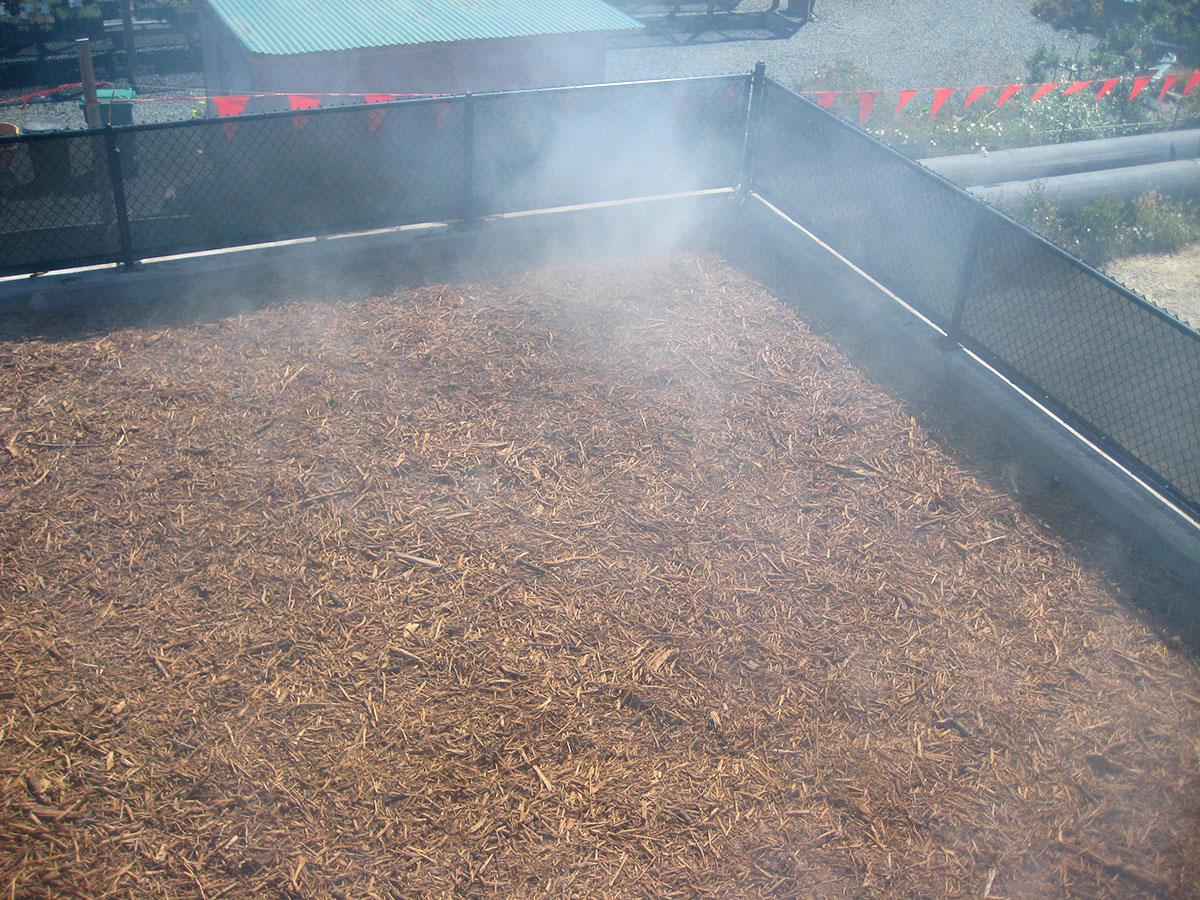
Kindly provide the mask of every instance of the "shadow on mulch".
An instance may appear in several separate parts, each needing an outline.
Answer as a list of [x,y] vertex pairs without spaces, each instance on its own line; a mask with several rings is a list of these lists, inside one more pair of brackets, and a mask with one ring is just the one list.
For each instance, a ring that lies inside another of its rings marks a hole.
[[0,317],[0,341],[70,341],[102,336],[126,329],[180,328],[209,323],[290,302],[349,303],[385,293],[416,288],[426,285],[495,276],[514,269],[588,257],[591,251],[581,246],[572,251],[523,243],[519,253],[505,235],[489,235],[454,248],[417,246],[413,252],[388,258],[380,251],[348,250],[361,265],[342,261],[335,271],[316,263],[306,264],[294,259],[286,264],[250,261],[236,271],[200,272],[191,280],[164,279],[154,287],[140,286],[127,292],[120,286],[108,289],[97,301],[43,313],[18,313]]
[[741,235],[737,241],[723,241],[718,249],[729,263],[796,310],[813,331],[834,341],[852,363],[878,384],[920,422],[940,448],[991,486],[1014,497],[1030,515],[1055,532],[1078,559],[1111,582],[1123,598],[1166,643],[1200,660],[1200,614],[1195,585],[1188,585],[1127,538],[1113,531],[1094,511],[1042,472],[1000,430],[974,415],[955,385],[935,383],[920,375],[873,335],[866,333],[849,309],[827,301],[845,290],[844,273],[807,269],[799,279],[795,267],[759,247],[751,236]]

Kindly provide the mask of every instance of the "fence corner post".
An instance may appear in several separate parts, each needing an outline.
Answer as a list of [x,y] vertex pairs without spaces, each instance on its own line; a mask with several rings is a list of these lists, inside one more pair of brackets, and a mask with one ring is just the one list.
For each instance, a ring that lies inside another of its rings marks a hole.
[[120,249],[121,264],[123,269],[129,270],[138,268],[140,264],[134,254],[124,182],[123,168],[121,160],[121,152],[110,124],[103,129],[103,136],[113,196]]
[[759,60],[750,76],[750,86],[743,139],[743,148],[740,172],[735,194],[742,201],[752,188],[757,141],[761,116],[761,104],[765,80],[765,62]]

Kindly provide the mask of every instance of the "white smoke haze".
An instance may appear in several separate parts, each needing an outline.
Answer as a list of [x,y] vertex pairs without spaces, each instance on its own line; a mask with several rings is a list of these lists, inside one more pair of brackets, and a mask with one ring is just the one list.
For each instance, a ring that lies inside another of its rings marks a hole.
[[[398,894],[913,896],[1196,896],[1200,711],[1190,626],[1163,611],[1187,592],[1027,466],[931,347],[931,334],[812,243],[774,244],[728,196],[716,195],[310,243],[146,268],[140,308],[90,308],[71,321],[13,323],[0,357],[12,441],[2,470],[4,645],[25,673],[0,672],[0,692],[16,701],[1,722],[0,763],[13,774],[0,822],[38,821],[84,861],[55,871],[57,843],[21,852],[11,892],[51,875],[95,894],[132,864],[144,896],[192,891],[364,896],[386,882]],[[474,205],[464,205],[466,99],[392,106],[372,136],[364,110],[294,119],[209,124],[191,182],[168,209],[153,206],[170,141],[143,134],[136,208],[164,232],[203,214],[214,241],[249,223],[304,232],[325,216],[386,215],[390,206],[482,215],[735,185],[745,77],[710,82],[475,97]],[[895,260],[912,237],[893,195],[828,209],[840,227],[897,231],[891,248],[872,232],[849,247]],[[240,143],[279,150],[239,172]],[[73,767],[54,740],[90,734],[71,754],[96,765]],[[728,127],[709,143],[697,129],[713,116]],[[358,169],[344,160],[377,137]],[[78,801],[87,817],[48,814]],[[770,175],[806,178],[803,164]]]

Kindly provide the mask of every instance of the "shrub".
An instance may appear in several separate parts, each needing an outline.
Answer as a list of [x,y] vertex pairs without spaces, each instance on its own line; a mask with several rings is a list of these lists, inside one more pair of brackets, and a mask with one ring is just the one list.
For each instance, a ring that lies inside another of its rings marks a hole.
[[1154,191],[1128,202],[1107,195],[1080,209],[1064,210],[1047,200],[1040,186],[1034,185],[1021,209],[1015,211],[1014,216],[1039,234],[1091,265],[1101,267],[1114,258],[1142,253],[1171,253],[1200,238],[1200,216],[1188,205],[1163,197]]
[[1177,251],[1190,242],[1200,240],[1200,219],[1193,208],[1181,202],[1162,197],[1156,190],[1132,200],[1132,239],[1137,248],[1128,252],[1150,252],[1169,253]]
[[1050,0],[1035,0],[1031,9],[1034,15],[1059,27],[1071,25],[1078,27],[1100,27],[1103,22],[1103,0]]

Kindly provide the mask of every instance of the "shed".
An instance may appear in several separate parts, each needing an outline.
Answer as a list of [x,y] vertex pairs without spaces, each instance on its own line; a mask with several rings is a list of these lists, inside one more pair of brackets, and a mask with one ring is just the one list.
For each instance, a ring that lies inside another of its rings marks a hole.
[[209,96],[264,92],[449,94],[601,82],[604,77],[604,55],[609,35],[643,27],[636,20],[601,0],[340,0],[202,0],[200,16],[204,78]]

